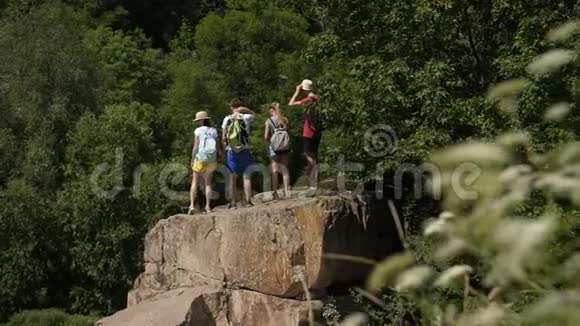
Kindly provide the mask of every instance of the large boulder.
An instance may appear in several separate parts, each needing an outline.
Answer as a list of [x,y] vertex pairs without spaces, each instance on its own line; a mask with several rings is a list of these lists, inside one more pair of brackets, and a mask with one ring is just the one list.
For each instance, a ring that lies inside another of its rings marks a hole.
[[371,266],[344,260],[325,259],[325,254],[329,253],[368,258],[378,260],[398,250],[400,243],[385,207],[363,203],[360,199],[338,196],[328,196],[315,198],[302,198],[274,202],[244,209],[220,211],[212,214],[191,216],[178,215],[162,221],[147,235],[145,243],[145,272],[136,279],[134,290],[129,293],[128,306],[133,305],[163,292],[182,287],[240,288],[279,297],[296,298],[307,288],[314,292],[323,292],[329,285],[339,283],[351,284],[365,280]]
[[[371,198],[331,195],[309,198],[310,195],[298,196],[284,200],[267,202],[267,198],[255,207],[232,210],[219,210],[215,213],[191,216],[177,215],[161,221],[147,234],[145,241],[145,271],[135,280],[134,289],[128,294],[128,308],[98,322],[100,326],[293,326],[307,324],[309,311],[318,316],[322,305],[320,301],[301,301],[309,294],[321,298],[330,285],[353,285],[365,280],[372,266],[349,260],[348,256],[380,260],[402,248],[394,223],[385,204]],[[327,254],[339,254],[333,258]]]

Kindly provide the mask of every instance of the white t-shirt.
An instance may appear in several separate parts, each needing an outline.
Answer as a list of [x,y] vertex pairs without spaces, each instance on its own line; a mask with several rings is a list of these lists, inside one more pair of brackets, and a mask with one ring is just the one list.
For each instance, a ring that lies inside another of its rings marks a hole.
[[222,125],[222,129],[226,128],[230,119],[235,116],[241,116],[244,122],[245,122],[246,128],[248,135],[250,134],[251,124],[253,123],[254,119],[254,115],[252,114],[243,114],[237,113],[228,116],[224,118]]
[[217,128],[205,126],[201,126],[201,127],[196,128],[194,132],[195,136],[199,137],[202,134],[208,133],[210,137],[211,137],[217,140],[218,138],[218,133],[216,129]]

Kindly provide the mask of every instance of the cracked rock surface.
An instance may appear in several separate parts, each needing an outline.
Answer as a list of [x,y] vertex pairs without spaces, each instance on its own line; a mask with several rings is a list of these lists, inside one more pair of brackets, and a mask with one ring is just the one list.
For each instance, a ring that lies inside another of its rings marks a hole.
[[[369,266],[343,260],[326,259],[325,254],[340,254],[380,260],[400,249],[400,244],[392,220],[383,205],[345,196],[324,196],[315,198],[297,198],[261,204],[255,207],[232,210],[223,210],[210,214],[189,216],[177,215],[161,221],[147,234],[145,241],[145,270],[135,281],[134,288],[128,295],[128,308],[100,321],[98,325],[109,326],[222,325],[226,326],[283,325],[298,325],[307,315],[309,303],[295,299],[303,296],[305,286],[311,293],[324,293],[327,287],[337,284],[355,284],[364,281],[369,272]],[[313,302],[313,308],[320,304]]]

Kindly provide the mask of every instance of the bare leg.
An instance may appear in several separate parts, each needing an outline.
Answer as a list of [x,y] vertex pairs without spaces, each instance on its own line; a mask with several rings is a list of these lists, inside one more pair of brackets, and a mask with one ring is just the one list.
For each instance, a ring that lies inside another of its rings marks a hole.
[[272,182],[272,190],[276,192],[279,188],[279,181],[278,177],[279,169],[279,163],[273,160],[272,161],[272,174],[271,178]]
[[237,176],[235,173],[231,173],[230,176],[230,202],[231,204],[235,205],[237,198]]
[[205,192],[206,202],[205,211],[207,212],[211,211],[211,201],[213,193],[212,187],[212,183],[213,171],[209,171],[204,174],[205,185]]
[[283,155],[279,167],[282,173],[283,177],[284,190],[286,194],[288,194],[290,190],[290,172],[288,166],[289,160],[288,155]]
[[495,287],[489,292],[488,297],[488,301],[490,302],[494,302],[498,301],[502,292],[502,288],[500,287]]
[[244,174],[243,179],[243,183],[245,196],[246,202],[247,204],[251,204],[252,188],[251,179],[251,175],[249,174]]
[[191,186],[190,191],[190,207],[189,205],[190,210],[195,208],[195,203],[198,189],[198,185],[199,173],[198,173],[194,171],[193,173]]
[[319,182],[319,169],[318,162],[316,154],[312,153],[308,153],[307,152],[306,157],[310,171],[310,186],[313,187],[317,187]]

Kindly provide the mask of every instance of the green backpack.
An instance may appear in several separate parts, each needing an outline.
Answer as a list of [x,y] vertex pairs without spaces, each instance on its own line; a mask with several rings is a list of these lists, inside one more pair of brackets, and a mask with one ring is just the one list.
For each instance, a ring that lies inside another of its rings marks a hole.
[[242,117],[232,116],[228,122],[226,136],[226,142],[229,147],[236,152],[238,152],[242,150],[248,146],[248,135],[246,126],[245,122]]

